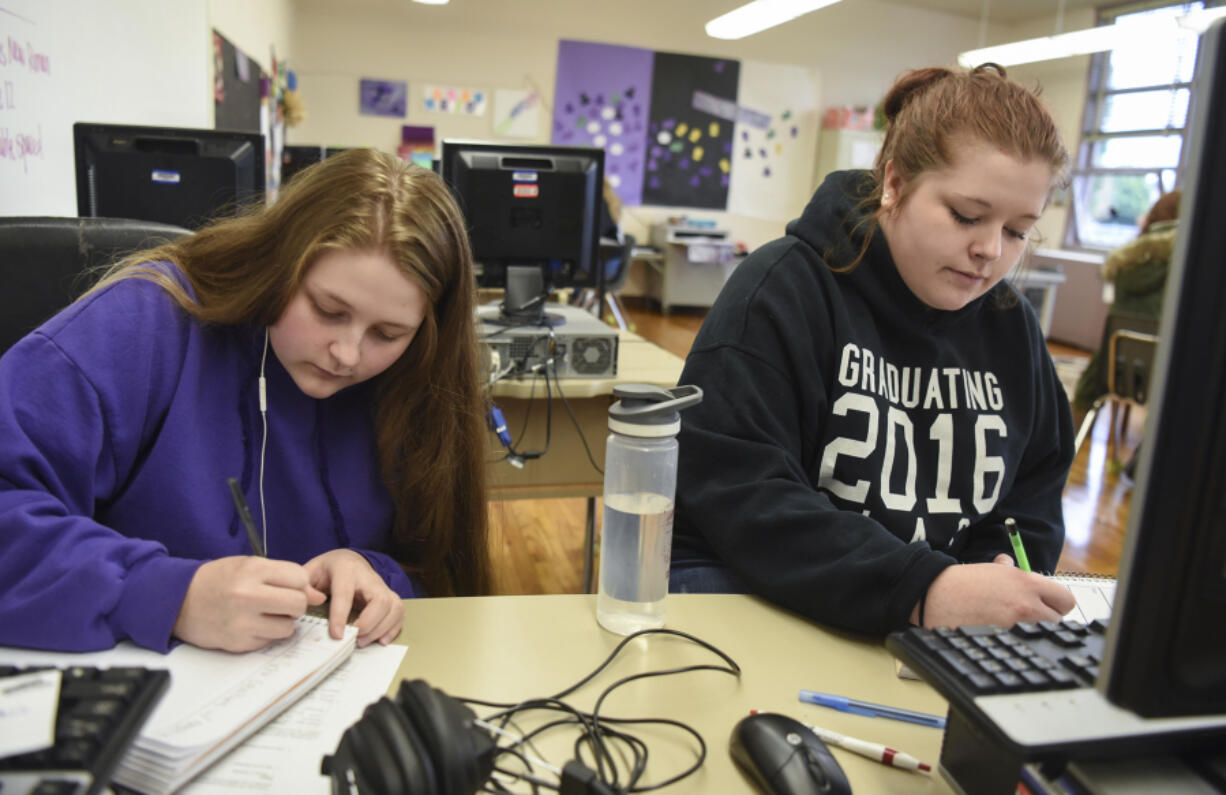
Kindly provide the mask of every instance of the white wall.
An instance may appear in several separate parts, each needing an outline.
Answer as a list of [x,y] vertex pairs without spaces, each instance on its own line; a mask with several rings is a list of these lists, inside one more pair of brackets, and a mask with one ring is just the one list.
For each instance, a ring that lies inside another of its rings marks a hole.
[[[537,143],[548,141],[558,41],[565,38],[675,52],[799,66],[812,71],[816,108],[838,104],[875,105],[901,70],[914,66],[955,63],[957,52],[977,44],[979,21],[868,0],[841,3],[741,41],[725,42],[707,37],[700,22],[737,3],[706,0],[622,0],[614,4],[567,0],[454,0],[446,7],[385,0],[295,0],[293,63],[308,113],[305,122],[287,133],[288,142],[345,146],[368,145],[391,151],[398,145],[401,124],[434,126],[436,141],[446,138],[492,139],[492,118],[426,112],[418,108],[421,87],[432,84],[485,89],[532,88],[545,98]],[[406,119],[392,119],[358,114],[358,80],[365,77],[408,81],[410,110]],[[713,218],[752,248],[782,234],[784,224],[803,209],[804,194],[780,217],[763,219],[720,213],[688,213]],[[623,218],[627,230],[645,240],[648,222],[686,210],[679,208],[631,207]],[[803,173],[812,174],[811,158]]]
[[[1075,157],[1080,139],[1087,91],[1090,56],[1077,56],[1068,58],[1012,67],[1008,69],[1009,75],[1028,85],[1038,85],[1042,90],[1042,96],[1049,106],[1071,156]],[[1059,248],[1062,244],[1068,213],[1067,204],[1059,203],[1048,207],[1036,226],[1042,246],[1049,248]],[[1055,22],[1053,18],[1036,20],[1016,27],[1010,34],[1010,41],[1055,34]],[[1092,27],[1097,24],[1094,9],[1079,8],[1065,14],[1062,30],[1069,31]]]
[[[0,62],[0,215],[77,215],[72,128],[75,121],[116,122],[166,126],[212,126],[212,101],[206,0],[4,0],[0,28],[4,57]],[[15,51],[24,53],[24,65]],[[33,63],[47,68],[31,69]]]

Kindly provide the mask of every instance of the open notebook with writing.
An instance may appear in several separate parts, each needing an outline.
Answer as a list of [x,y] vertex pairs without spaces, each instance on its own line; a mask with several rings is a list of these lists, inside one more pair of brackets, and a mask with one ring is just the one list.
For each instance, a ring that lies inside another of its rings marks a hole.
[[[1110,617],[1116,588],[1116,578],[1104,575],[1058,572],[1050,578],[1070,589],[1076,600],[1073,610],[1064,616],[1064,620],[1088,623],[1096,619],[1107,621]],[[902,678],[920,679],[900,661],[895,660],[897,675]]]
[[1116,578],[1105,575],[1083,574],[1058,572],[1050,578],[1068,587],[1076,599],[1076,605],[1072,611],[1063,618],[1067,620],[1088,623],[1096,619],[1109,620],[1116,590]]
[[151,795],[176,791],[211,764],[296,702],[349,657],[355,649],[357,629],[348,625],[341,640],[329,637],[327,619],[306,615],[297,619],[293,636],[256,651],[236,654],[181,644],[164,655],[125,642],[108,651],[79,655],[7,648],[0,650],[0,657],[11,664],[87,664],[102,667],[136,665],[170,670],[171,684],[114,773],[115,782]]

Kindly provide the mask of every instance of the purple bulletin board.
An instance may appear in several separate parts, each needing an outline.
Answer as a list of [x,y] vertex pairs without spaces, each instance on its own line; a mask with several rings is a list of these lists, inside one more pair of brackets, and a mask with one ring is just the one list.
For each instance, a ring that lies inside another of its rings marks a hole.
[[647,121],[650,113],[654,52],[646,49],[568,40],[562,40],[559,44],[551,142],[559,145],[596,146],[604,149],[606,154],[605,174],[621,200],[628,205],[642,205]]

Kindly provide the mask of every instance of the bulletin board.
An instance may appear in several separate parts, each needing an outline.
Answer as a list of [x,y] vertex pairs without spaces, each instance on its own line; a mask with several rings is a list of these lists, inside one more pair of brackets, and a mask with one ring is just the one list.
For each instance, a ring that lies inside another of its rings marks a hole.
[[798,67],[654,51],[632,47],[563,39],[559,44],[551,138],[554,144],[596,146],[606,150],[606,176],[623,204],[689,207],[732,211],[739,214],[774,219],[791,215],[808,198],[820,121],[817,109],[818,87],[811,71]]
[[262,86],[267,75],[256,61],[240,50],[214,29],[212,33],[215,63],[214,82],[215,128],[254,132],[261,132],[260,117]]

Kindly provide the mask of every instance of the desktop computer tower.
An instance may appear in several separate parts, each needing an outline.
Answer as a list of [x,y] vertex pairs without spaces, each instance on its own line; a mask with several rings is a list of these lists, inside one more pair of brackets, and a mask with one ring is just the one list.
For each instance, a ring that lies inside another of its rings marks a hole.
[[545,314],[554,317],[554,326],[505,325],[499,322],[500,308],[496,305],[480,306],[477,311],[478,338],[482,344],[488,372],[495,375],[505,373],[501,378],[529,378],[539,374],[540,366],[553,359],[549,374],[562,378],[614,378],[617,374],[619,332],[579,307],[548,303]]

